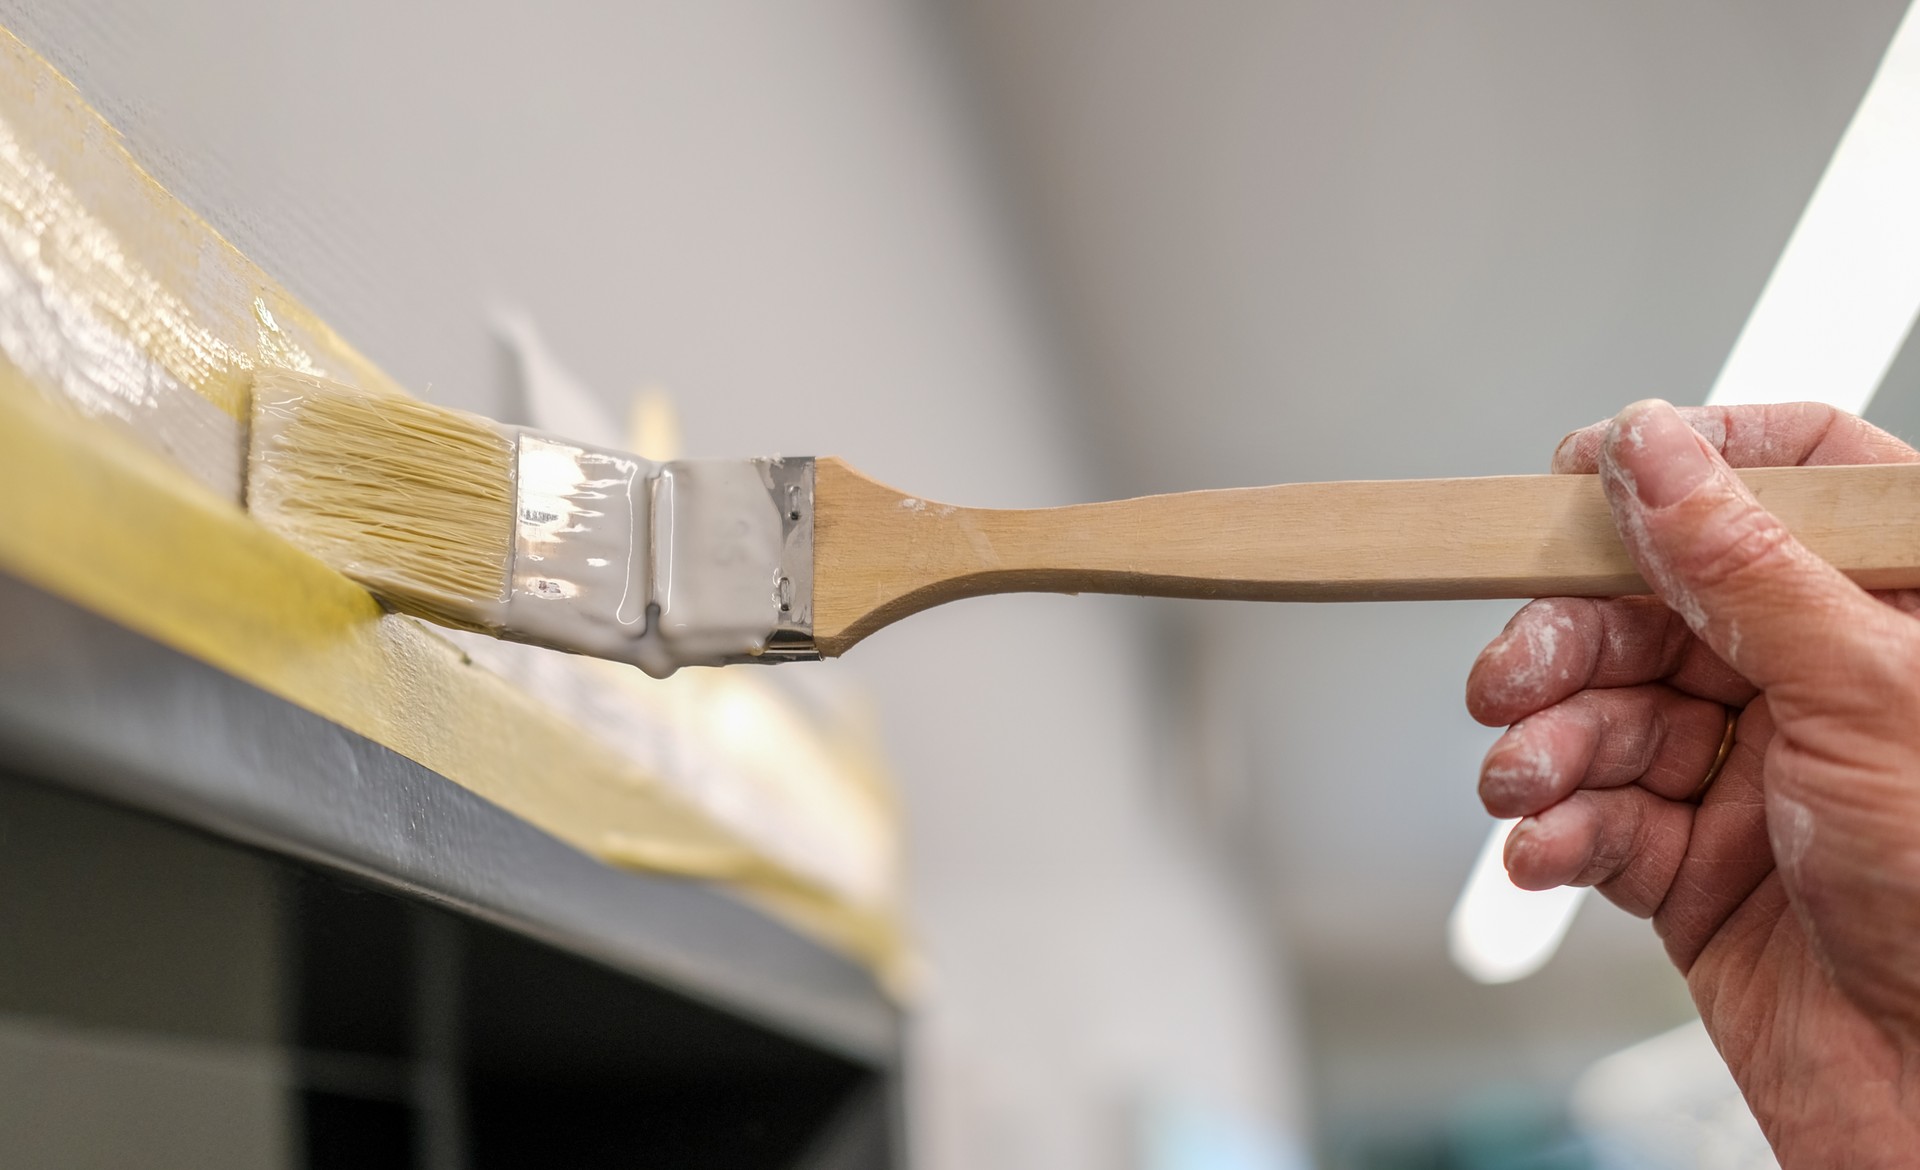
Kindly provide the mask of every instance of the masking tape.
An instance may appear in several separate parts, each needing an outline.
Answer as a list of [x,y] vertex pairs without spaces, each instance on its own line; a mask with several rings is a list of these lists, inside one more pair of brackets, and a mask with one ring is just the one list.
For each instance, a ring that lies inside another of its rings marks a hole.
[[0,568],[381,743],[609,862],[725,882],[805,930],[887,971],[902,959],[897,929],[887,906],[856,905],[758,850],[696,809],[632,760],[471,660],[417,622],[383,612],[364,591],[255,524],[240,507],[246,394],[254,369],[277,365],[397,393],[389,379],[152,179],[66,79],[12,35],[0,29],[0,369],[0,491],[21,505],[0,532]]
[[469,663],[454,647],[414,620],[386,613],[361,588],[288,544],[139,444],[39,394],[17,368],[0,361],[0,496],[17,502],[0,531],[0,571],[68,600],[376,741],[597,856],[618,862],[735,882],[832,942],[877,962],[890,953],[892,929],[883,915],[842,905],[800,877],[759,857],[619,756],[503,680]]

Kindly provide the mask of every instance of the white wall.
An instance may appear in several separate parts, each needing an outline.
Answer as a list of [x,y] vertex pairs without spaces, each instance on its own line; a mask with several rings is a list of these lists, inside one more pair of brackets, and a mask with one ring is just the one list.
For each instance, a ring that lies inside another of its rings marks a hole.
[[[954,0],[955,19],[969,31],[1046,278],[1057,297],[1113,490],[1152,491],[1288,481],[1542,472],[1559,436],[1649,394],[1694,401],[1705,395],[1859,100],[1909,0],[1614,0],[1608,3],[1363,0]],[[1497,602],[1421,605],[1216,607],[1222,651],[1239,662],[1235,690],[1257,712],[1248,819],[1263,840],[1273,916],[1286,932],[1311,1016],[1317,1115],[1328,1128],[1431,1124],[1484,1088],[1522,1088],[1549,1103],[1590,1060],[1674,1025],[1690,1005],[1648,926],[1592,898],[1556,960],[1530,982],[1495,988],[1472,985],[1446,957],[1445,919],[1489,827],[1473,783],[1493,733],[1470,722],[1460,698],[1468,665],[1514,608]],[[1888,423],[1920,427],[1920,342],[1913,342],[1875,405]]]
[[[1048,504],[1088,497],[1095,489],[1013,234],[1007,231],[942,27],[913,4],[850,0],[801,6],[740,4],[263,3],[258,0],[80,0],[58,6],[3,0],[0,19],[67,71],[164,182],[403,381],[441,401],[485,410],[504,407],[503,361],[485,330],[490,305],[526,308],[576,372],[615,400],[648,383],[675,394],[693,453],[828,452],[924,494],[982,504]],[[916,1128],[921,1167],[1059,1170],[1124,1165],[1125,1119],[1142,1100],[1169,1099],[1297,1123],[1282,975],[1216,858],[1182,827],[1164,732],[1138,605],[1102,599],[1020,598],[963,603],[884,633],[840,666],[873,690],[906,799],[915,925],[935,975],[915,1054]]]

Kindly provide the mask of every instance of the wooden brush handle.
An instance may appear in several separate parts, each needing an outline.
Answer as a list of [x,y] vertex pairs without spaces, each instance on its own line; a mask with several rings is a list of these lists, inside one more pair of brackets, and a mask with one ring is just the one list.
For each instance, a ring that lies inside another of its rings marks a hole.
[[[1041,510],[970,510],[922,500],[873,481],[833,458],[816,462],[814,624],[816,645],[834,656],[871,633],[918,610],[964,597],[1007,592],[1078,592],[1274,601],[1327,601],[1608,596],[1648,592],[1618,539],[1596,475],[1315,483],[1185,493]],[[1920,587],[1920,464],[1749,470],[1740,474],[1810,548],[1869,588]]]

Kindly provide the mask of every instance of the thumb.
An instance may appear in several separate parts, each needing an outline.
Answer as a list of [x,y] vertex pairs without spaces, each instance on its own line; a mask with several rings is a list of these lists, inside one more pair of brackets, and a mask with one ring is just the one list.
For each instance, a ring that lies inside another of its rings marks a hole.
[[[1874,599],[1800,544],[1667,403],[1654,401],[1629,406],[1612,424],[1602,447],[1600,471],[1617,527],[1644,576],[1712,649],[1762,690],[1774,728],[1760,770],[1768,839],[1778,871],[1825,974],[1875,1021],[1920,1044],[1920,859],[1913,845],[1920,809],[1915,727],[1920,725],[1920,626]],[[1700,993],[1710,1000],[1724,989],[1755,986],[1752,971],[1723,968]]]
[[1629,552],[1652,587],[1718,655],[1762,689],[1784,688],[1808,698],[1837,698],[1860,687],[1872,673],[1861,660],[1881,657],[1891,630],[1887,609],[1802,545],[1755,497],[1715,451],[1665,401],[1647,400],[1628,407],[1610,424],[1598,467],[1614,518]]

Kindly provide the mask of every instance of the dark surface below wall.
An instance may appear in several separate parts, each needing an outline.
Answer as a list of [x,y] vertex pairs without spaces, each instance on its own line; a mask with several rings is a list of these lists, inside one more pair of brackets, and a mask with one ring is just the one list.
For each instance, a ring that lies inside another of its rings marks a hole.
[[885,1073],[627,975],[446,909],[16,776],[0,776],[0,1164],[46,1166],[401,1168],[603,1166],[877,1168],[894,1164]]

